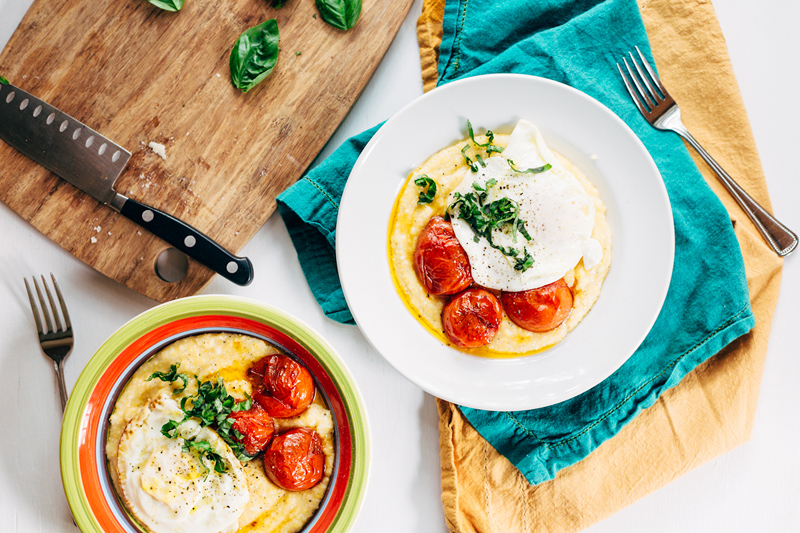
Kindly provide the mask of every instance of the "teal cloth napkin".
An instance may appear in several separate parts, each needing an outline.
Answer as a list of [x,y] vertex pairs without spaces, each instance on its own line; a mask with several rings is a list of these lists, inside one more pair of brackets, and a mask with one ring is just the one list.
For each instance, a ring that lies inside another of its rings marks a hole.
[[[446,0],[438,84],[473,75],[509,72],[542,76],[571,85],[607,105],[633,129],[650,152],[664,179],[673,210],[676,244],[673,274],[663,309],[642,345],[618,371],[596,387],[570,400],[546,408],[513,412],[495,412],[459,407],[479,433],[534,484],[552,479],[559,470],[578,462],[611,437],[694,368],[754,326],[741,253],[727,212],[703,179],[680,139],[674,134],[655,130],[641,117],[628,96],[616,70],[616,61],[637,44],[653,64],[647,37],[635,0]],[[295,245],[308,282],[326,314],[335,320],[352,323],[337,277],[334,255],[336,212],[346,179],[360,152],[375,132],[375,127],[348,140],[341,148],[278,198],[279,208]]]

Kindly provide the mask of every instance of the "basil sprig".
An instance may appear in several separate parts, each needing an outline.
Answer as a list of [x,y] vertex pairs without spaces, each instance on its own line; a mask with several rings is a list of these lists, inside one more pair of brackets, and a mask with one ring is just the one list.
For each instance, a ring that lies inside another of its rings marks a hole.
[[362,0],[314,0],[322,18],[325,22],[338,29],[345,31],[353,27],[357,22],[361,12],[362,6]]
[[184,0],[148,0],[148,2],[155,6],[167,11],[173,12],[177,12],[182,8],[184,4]]
[[199,453],[201,459],[200,462],[207,471],[210,471],[208,467],[202,459],[205,458],[212,462],[213,462],[214,470],[219,473],[223,473],[227,471],[227,466],[222,456],[213,451],[211,444],[207,441],[197,441],[194,437],[185,440],[181,450],[185,453],[189,453],[193,449]]
[[448,208],[448,214],[452,215],[457,213],[457,218],[465,221],[470,227],[475,235],[474,239],[477,243],[480,237],[485,238],[491,247],[514,259],[514,269],[523,272],[532,266],[534,261],[527,248],[518,249],[513,247],[505,247],[494,242],[493,237],[493,230],[510,226],[513,242],[517,243],[517,233],[520,233],[528,242],[532,239],[526,228],[526,222],[519,218],[519,204],[511,199],[504,197],[492,202],[487,203],[488,190],[496,184],[496,180],[490,178],[484,189],[477,182],[473,183],[474,192],[463,194],[457,191],[453,195],[455,200]]
[[233,412],[249,410],[252,406],[252,401],[249,396],[245,401],[239,402],[227,393],[223,380],[219,377],[216,382],[209,381],[201,382],[195,377],[198,383],[198,391],[196,395],[183,397],[180,404],[181,409],[184,413],[184,417],[181,421],[171,420],[162,426],[161,433],[169,438],[177,438],[177,427],[191,418],[199,419],[201,427],[216,426],[216,431],[225,442],[229,444],[237,458],[242,461],[249,461],[254,457],[247,454],[242,443],[244,436],[238,431],[232,428],[234,420],[228,416]]
[[178,394],[184,391],[188,384],[188,378],[185,374],[176,372],[181,363],[171,364],[169,372],[162,372],[158,371],[153,373],[146,380],[148,382],[155,378],[159,378],[163,381],[172,383],[178,380],[182,380],[183,386],[179,389],[173,389],[173,394]]
[[514,163],[512,159],[507,159],[508,164],[513,171],[517,173],[527,173],[536,174],[544,172],[551,169],[552,165],[548,163],[539,167],[535,167],[523,170],[516,168]]
[[8,85],[9,83],[9,81],[5,78],[2,76],[0,76],[0,84]]
[[423,174],[414,181],[415,185],[424,188],[419,193],[418,204],[430,204],[433,200],[437,191],[437,183],[427,175]]
[[231,52],[229,64],[231,73],[231,79],[234,86],[243,92],[247,92],[267,77],[273,70],[277,63],[279,50],[279,31],[276,19],[269,19],[263,23],[247,30],[241,34],[235,43]]

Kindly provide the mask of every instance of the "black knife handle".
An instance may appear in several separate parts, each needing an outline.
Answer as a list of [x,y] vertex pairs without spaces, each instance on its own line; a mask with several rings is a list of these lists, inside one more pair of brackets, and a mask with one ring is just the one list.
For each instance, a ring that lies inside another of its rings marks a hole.
[[123,196],[124,200],[118,209],[121,214],[173,246],[177,249],[229,280],[239,285],[244,286],[250,284],[253,278],[253,267],[251,261],[246,257],[238,257],[232,254],[216,242],[190,225],[164,212]]

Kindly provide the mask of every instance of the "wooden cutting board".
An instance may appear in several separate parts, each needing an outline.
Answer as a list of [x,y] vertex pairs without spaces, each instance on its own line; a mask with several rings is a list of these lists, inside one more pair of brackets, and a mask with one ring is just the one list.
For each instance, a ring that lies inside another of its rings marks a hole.
[[[300,177],[343,119],[373,73],[400,26],[413,0],[364,0],[360,21],[348,32],[339,31],[322,21],[312,0],[285,0],[282,9],[272,9],[270,0],[187,0],[179,13],[164,12],[144,0],[35,0],[0,56],[0,73],[13,83],[76,118],[131,151],[133,156],[117,183],[117,191],[188,222],[236,254],[276,209],[275,197]],[[214,273],[190,259],[187,277],[176,283],[163,282],[155,273],[156,258],[170,246],[89,197],[0,141],[0,200],[64,249],[104,274],[153,299],[163,301],[194,294],[209,282]],[[273,17],[278,20],[281,50],[275,71],[263,82],[245,95],[231,85],[228,61],[233,44],[243,31]],[[166,145],[166,161],[147,147],[151,141]],[[254,264],[255,276],[267,275]]]

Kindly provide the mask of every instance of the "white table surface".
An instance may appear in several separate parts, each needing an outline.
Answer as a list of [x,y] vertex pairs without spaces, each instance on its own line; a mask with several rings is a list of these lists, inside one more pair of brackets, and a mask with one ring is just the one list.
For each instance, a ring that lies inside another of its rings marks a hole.
[[[97,347],[122,324],[156,303],[99,274],[45,238],[4,205],[0,204],[0,475],[0,530],[20,532],[74,531],[61,485],[58,458],[60,411],[51,362],[39,351],[22,277],[55,272],[67,300],[76,335],[75,346],[66,366],[66,382],[70,389]],[[302,318],[331,342],[352,371],[364,395],[372,426],[373,460],[369,488],[355,532],[447,532],[441,508],[437,416],[434,398],[401,377],[371,348],[356,328],[340,325],[324,317],[308,289],[283,222],[275,214],[243,250],[259,268],[253,284],[245,289],[216,278],[204,292],[253,297]],[[628,531],[705,532],[800,531],[800,426],[795,391],[800,375],[796,319],[800,312],[800,255],[786,260],[781,295],[775,315],[752,441],[698,468],[586,531],[593,533]],[[766,173],[775,213],[790,227],[800,231],[798,152],[800,107],[789,102],[800,83],[798,63],[800,4],[791,0],[714,0]],[[376,74],[324,151],[325,156],[349,136],[385,119],[422,92],[415,27],[422,0],[417,0]],[[32,0],[0,0],[0,48],[4,47]]]

